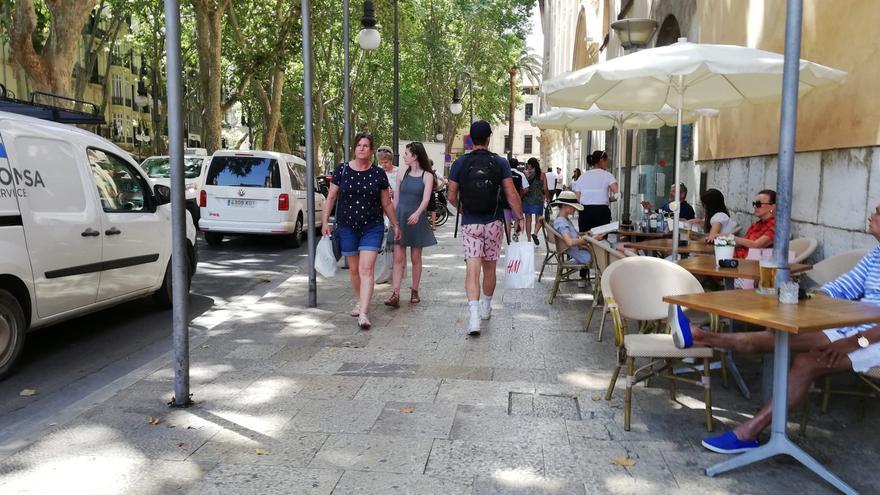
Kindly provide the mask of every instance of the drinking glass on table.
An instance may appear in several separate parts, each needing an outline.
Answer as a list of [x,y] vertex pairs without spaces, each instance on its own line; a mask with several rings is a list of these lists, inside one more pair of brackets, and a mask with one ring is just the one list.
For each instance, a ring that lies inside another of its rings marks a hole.
[[781,283],[779,287],[779,302],[785,304],[798,304],[798,300],[799,284],[794,281],[787,281]]
[[763,295],[776,295],[775,279],[778,266],[774,260],[759,260],[759,278],[758,285],[756,289],[756,293]]

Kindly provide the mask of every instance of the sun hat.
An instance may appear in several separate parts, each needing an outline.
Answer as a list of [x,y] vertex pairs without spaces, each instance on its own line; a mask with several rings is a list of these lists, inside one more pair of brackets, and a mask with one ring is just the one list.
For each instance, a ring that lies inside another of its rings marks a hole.
[[568,205],[580,211],[583,210],[583,206],[578,200],[575,192],[571,191],[562,191],[552,203],[551,201],[551,206],[555,206]]

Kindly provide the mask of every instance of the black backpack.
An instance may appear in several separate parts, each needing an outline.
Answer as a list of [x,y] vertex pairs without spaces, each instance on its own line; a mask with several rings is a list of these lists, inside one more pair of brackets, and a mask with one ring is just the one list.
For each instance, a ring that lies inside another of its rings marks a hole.
[[501,176],[500,167],[495,160],[496,154],[481,149],[471,152],[465,160],[459,181],[461,193],[461,201],[464,211],[473,214],[495,214],[498,210],[501,187]]

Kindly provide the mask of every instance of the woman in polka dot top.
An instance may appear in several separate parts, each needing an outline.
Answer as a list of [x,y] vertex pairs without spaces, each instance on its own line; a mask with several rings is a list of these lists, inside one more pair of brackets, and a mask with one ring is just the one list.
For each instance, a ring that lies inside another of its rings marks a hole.
[[400,236],[393,204],[391,200],[387,176],[381,168],[373,164],[374,139],[368,132],[360,132],[355,137],[355,160],[339,165],[334,172],[323,214],[323,235],[330,236],[329,215],[336,205],[335,218],[342,254],[347,257],[350,279],[357,302],[350,315],[357,317],[360,328],[366,330],[372,327],[367,315],[374,288],[374,270],[377,256],[384,238],[383,212],[391,220],[396,241]]

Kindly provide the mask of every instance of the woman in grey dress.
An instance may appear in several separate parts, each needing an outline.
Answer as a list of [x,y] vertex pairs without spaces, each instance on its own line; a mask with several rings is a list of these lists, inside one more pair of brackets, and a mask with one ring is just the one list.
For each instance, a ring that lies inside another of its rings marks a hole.
[[419,288],[422,271],[422,248],[438,244],[429,224],[426,211],[433,189],[433,172],[430,161],[423,145],[419,141],[407,144],[403,157],[407,169],[398,174],[398,193],[394,199],[398,221],[401,231],[400,241],[394,246],[394,262],[392,276],[392,295],[384,304],[397,308],[400,300],[400,285],[406,265],[406,248],[409,247],[412,265],[412,283],[410,304],[420,303]]

